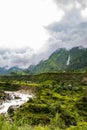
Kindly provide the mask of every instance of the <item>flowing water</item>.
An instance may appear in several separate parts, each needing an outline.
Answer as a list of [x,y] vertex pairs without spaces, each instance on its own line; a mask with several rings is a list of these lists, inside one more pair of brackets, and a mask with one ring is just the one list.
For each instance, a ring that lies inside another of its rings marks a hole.
[[66,65],[69,65],[70,63],[70,56],[69,54],[68,59]]
[[9,99],[5,100],[2,104],[1,106],[0,104],[0,114],[3,113],[7,114],[7,112],[10,106],[20,107],[22,105],[30,99],[28,98],[33,98],[33,95],[26,94],[18,92],[13,92],[5,91],[6,94],[9,94]]

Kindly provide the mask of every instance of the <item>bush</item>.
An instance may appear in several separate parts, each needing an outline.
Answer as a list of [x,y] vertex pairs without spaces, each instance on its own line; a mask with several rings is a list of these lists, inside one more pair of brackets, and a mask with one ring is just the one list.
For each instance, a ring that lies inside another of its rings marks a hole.
[[69,130],[87,130],[87,122],[81,122],[80,124],[79,122],[77,126],[72,126],[66,129]]

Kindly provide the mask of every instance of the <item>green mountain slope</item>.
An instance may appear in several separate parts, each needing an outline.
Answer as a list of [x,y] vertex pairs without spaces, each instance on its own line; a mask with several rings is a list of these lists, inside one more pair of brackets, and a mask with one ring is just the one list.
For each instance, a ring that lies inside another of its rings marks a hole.
[[87,49],[83,48],[80,49],[80,47],[75,47],[77,48],[72,48],[70,51],[71,61],[70,62],[70,66],[69,64],[68,69],[73,70],[79,69],[83,69],[87,68]]
[[32,73],[36,74],[48,72],[57,72],[72,71],[80,71],[78,70],[82,71],[87,70],[87,48],[79,47],[75,47],[69,50],[65,49],[66,48],[61,48],[52,53],[48,59],[43,61],[43,60],[39,63],[36,65],[32,65],[27,69],[23,70],[25,69],[21,69],[17,67],[15,67],[15,66],[8,69],[0,67],[0,74],[9,74],[11,73],[16,74],[20,73],[18,74],[22,73],[27,74],[25,73],[32,74]]
[[67,50],[64,48],[59,49],[54,52],[47,60],[43,61],[42,61],[38,64],[35,66],[30,66],[28,70],[27,71],[31,73],[36,73],[51,72],[63,71],[70,70],[68,71],[73,70],[86,69],[87,67],[87,49],[85,48],[79,47],[75,47],[69,50]]
[[4,67],[0,67],[0,75],[7,74],[13,73],[12,74],[24,72],[22,71],[24,70],[18,67],[14,66],[15,67],[12,67],[8,69],[7,69]]

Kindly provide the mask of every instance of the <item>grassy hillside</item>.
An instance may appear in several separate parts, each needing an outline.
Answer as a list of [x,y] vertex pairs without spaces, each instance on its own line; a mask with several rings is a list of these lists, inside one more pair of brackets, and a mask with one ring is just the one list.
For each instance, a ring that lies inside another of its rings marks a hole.
[[45,74],[34,75],[16,76],[4,76],[0,77],[0,81],[4,84],[8,83],[6,82],[10,82],[10,83],[7,87],[3,85],[0,85],[1,89],[5,88],[9,90],[10,86],[14,86],[14,82],[15,82],[15,87],[11,90],[15,90],[16,85],[17,83],[17,90],[20,89],[28,90],[33,90],[34,94],[35,94],[35,98],[30,100],[22,106],[14,111],[9,110],[9,116],[5,119],[3,114],[0,119],[0,129],[3,130],[52,130],[76,130],[76,129],[80,130],[84,129],[85,130],[87,129],[87,73],[43,73]]

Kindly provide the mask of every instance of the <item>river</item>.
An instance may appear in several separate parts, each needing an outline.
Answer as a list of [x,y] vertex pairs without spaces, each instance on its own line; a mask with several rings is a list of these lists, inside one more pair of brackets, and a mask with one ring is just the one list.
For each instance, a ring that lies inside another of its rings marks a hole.
[[9,108],[9,107],[13,106],[14,108],[14,105],[17,109],[19,107],[29,100],[29,98],[33,98],[33,95],[31,94],[27,94],[19,92],[15,92],[5,91],[5,93],[9,95],[9,99],[8,99],[4,101],[3,102],[1,106],[0,104],[0,115],[2,113],[7,114],[7,112]]

